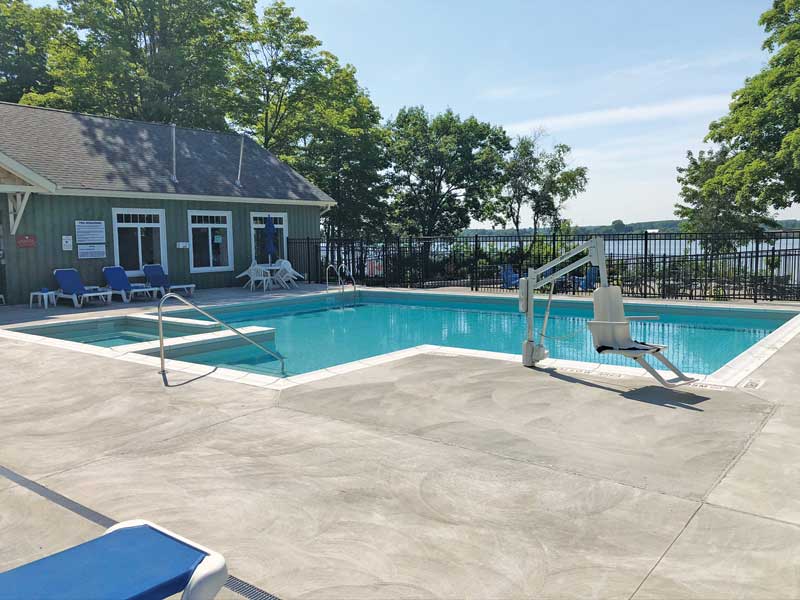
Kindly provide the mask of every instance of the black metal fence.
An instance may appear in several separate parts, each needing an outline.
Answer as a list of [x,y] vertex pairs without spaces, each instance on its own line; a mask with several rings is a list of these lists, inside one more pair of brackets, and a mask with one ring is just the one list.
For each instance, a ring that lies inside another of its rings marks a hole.
[[[800,300],[800,230],[769,232],[750,238],[737,234],[704,234],[656,233],[603,235],[610,283],[621,286],[625,295],[635,297],[703,299]],[[490,236],[415,238],[389,238],[381,240],[289,238],[287,256],[297,270],[307,274],[310,281],[324,283],[328,266],[345,264],[360,284],[387,287],[432,288],[451,286],[468,288],[475,291],[514,291],[529,267],[539,267],[591,237],[587,235],[546,234],[534,236]],[[555,285],[556,293],[582,295],[591,293],[597,283],[596,267],[585,268],[559,278]]]

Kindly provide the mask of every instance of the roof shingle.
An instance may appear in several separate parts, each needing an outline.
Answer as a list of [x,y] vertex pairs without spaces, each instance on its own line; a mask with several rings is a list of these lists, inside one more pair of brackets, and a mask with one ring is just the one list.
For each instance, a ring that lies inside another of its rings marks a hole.
[[171,126],[0,102],[0,151],[61,188],[122,192],[133,192],[333,202],[329,196],[251,139],[245,136],[240,187],[236,185],[241,137],[237,135],[176,127],[177,184],[171,180],[172,161]]

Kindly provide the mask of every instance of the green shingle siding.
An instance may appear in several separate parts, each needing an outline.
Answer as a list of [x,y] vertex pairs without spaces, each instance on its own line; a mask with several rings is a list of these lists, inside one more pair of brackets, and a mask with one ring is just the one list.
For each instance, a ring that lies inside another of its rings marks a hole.
[[[170,277],[174,282],[194,282],[200,287],[222,287],[238,284],[235,275],[247,268],[251,261],[250,212],[274,212],[287,213],[290,238],[319,237],[321,207],[252,203],[110,198],[102,197],[54,196],[32,194],[17,232],[17,236],[34,235],[38,240],[35,248],[17,248],[14,236],[10,235],[8,227],[8,207],[5,195],[0,196],[0,221],[5,239],[5,266],[6,298],[9,303],[27,302],[29,292],[45,287],[52,289],[57,286],[51,272],[56,268],[73,267],[78,268],[86,285],[104,283],[101,267],[114,264],[112,208],[157,208],[165,210],[167,255]],[[189,273],[189,249],[177,249],[176,243],[189,241],[187,210],[231,211],[233,216],[234,268],[233,272]],[[103,220],[106,224],[107,259],[78,259],[75,231],[75,220]],[[63,235],[73,236],[73,251],[62,251]]]

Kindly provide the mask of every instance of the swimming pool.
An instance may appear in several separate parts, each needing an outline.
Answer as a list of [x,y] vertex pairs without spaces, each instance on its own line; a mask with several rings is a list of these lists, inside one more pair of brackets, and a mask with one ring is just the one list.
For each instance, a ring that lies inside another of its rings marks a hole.
[[[253,303],[211,309],[212,314],[235,327],[254,326],[275,328],[274,347],[286,357],[287,375],[295,375],[424,344],[519,354],[525,329],[525,317],[517,311],[517,299],[426,293],[409,293],[362,290],[354,297],[352,292],[275,302]],[[669,356],[685,373],[710,374],[782,325],[798,313],[787,311],[625,303],[629,315],[656,314],[660,321],[634,322],[632,337],[670,346]],[[546,344],[552,358],[609,364],[632,365],[631,361],[618,356],[601,356],[594,351],[586,322],[592,318],[592,303],[572,300],[556,300],[553,305]],[[279,375],[278,365],[255,348],[245,345],[219,349],[182,350],[179,360],[272,375]],[[536,330],[540,328],[545,303],[537,301]],[[178,311],[170,315],[192,317],[191,311]]]
[[[113,347],[158,340],[157,322],[153,320],[126,316],[124,317],[108,317],[17,328],[14,331],[68,341],[84,343],[100,347]],[[184,323],[164,322],[164,336],[168,338],[192,335],[216,330],[216,325],[205,326],[201,323]]]

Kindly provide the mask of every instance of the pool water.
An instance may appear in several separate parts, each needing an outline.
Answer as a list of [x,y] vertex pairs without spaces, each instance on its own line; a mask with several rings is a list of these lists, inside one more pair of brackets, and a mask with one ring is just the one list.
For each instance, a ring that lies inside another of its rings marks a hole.
[[[236,327],[259,326],[276,328],[274,347],[285,356],[288,375],[294,375],[424,344],[429,344],[519,354],[525,330],[525,317],[517,311],[516,302],[504,299],[481,302],[473,298],[441,295],[393,294],[366,291],[359,293],[357,304],[329,298],[316,302],[293,305],[246,305],[214,311],[219,318]],[[632,323],[633,339],[668,345],[667,355],[686,373],[710,374],[763,338],[796,314],[788,311],[756,311],[744,309],[715,309],[651,305],[629,307],[628,314],[657,314],[661,320]],[[631,360],[616,356],[601,356],[594,351],[586,322],[592,318],[591,302],[560,301],[553,305],[545,344],[553,358],[610,364],[632,365]],[[253,347],[243,345],[232,348],[181,353],[180,360],[273,375],[279,375],[278,364]],[[536,331],[540,329],[545,302],[537,302]]]
[[[17,328],[16,331],[68,341],[90,344],[101,347],[114,347],[124,345],[158,340],[158,331],[156,321],[126,317],[106,318],[30,327]],[[202,333],[214,330],[214,328],[203,327],[202,324],[194,325],[170,323],[166,322],[164,326],[164,335],[169,338]]]

